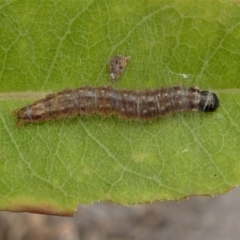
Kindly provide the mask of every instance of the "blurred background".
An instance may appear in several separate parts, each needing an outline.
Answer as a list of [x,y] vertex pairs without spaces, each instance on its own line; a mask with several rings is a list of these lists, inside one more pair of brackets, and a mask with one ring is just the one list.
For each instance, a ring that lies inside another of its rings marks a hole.
[[87,239],[91,240],[100,239],[143,239],[165,239],[169,240],[182,239],[187,240],[202,239],[225,239],[240,239],[240,188],[236,188],[229,193],[212,198],[206,197],[193,197],[177,202],[173,201],[169,202],[163,202],[126,207],[110,203],[95,203],[92,205],[79,205],[77,213],[74,217],[65,217],[47,216],[38,214],[22,213],[0,212],[0,239],[6,239],[15,240],[22,239],[26,240],[39,239],[70,239],[68,240]]

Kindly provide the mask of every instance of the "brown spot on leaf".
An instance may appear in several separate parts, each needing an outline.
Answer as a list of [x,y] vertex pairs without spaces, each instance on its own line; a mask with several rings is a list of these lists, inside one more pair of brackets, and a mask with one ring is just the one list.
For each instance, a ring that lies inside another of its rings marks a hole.
[[4,211],[17,212],[24,212],[40,214],[48,215],[65,216],[72,216],[74,215],[76,211],[69,208],[70,209],[63,208],[59,208],[49,204],[43,203],[39,203],[38,205],[28,204],[17,204],[19,205],[14,204],[11,206],[4,208],[0,208],[0,210]]
[[125,69],[131,58],[130,56],[124,56],[118,55],[111,58],[110,63],[110,77],[112,81],[115,81],[121,76]]

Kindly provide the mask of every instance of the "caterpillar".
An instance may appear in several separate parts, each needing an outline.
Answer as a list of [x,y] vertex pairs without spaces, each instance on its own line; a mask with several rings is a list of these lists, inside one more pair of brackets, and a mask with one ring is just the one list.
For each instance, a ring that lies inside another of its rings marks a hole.
[[26,123],[33,123],[66,118],[72,118],[78,115],[91,115],[96,113],[105,116],[116,115],[128,119],[137,119],[150,121],[158,117],[164,116],[173,113],[183,111],[194,111],[198,110],[204,112],[213,112],[219,107],[219,99],[215,93],[208,91],[202,91],[196,87],[188,87],[176,86],[168,88],[159,88],[151,90],[144,90],[140,91],[130,90],[119,90],[110,86],[96,87],[85,86],[73,90],[69,89],[56,93],[48,95],[43,99],[36,101],[32,104],[15,111],[14,112],[17,118],[17,125],[20,126]]

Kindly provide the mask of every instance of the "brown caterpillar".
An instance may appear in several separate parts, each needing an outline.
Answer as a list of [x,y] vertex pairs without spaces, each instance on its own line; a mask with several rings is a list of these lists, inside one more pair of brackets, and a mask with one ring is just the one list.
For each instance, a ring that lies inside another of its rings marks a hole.
[[44,121],[61,119],[66,117],[71,118],[81,114],[86,115],[90,115],[97,113],[105,116],[116,115],[128,119],[152,120],[158,117],[177,112],[184,111],[192,111],[199,110],[205,112],[213,112],[219,107],[219,101],[217,95],[209,91],[202,91],[195,87],[186,88],[184,87],[178,86],[167,88],[159,88],[152,90],[134,91],[136,90],[117,90],[110,86],[93,88],[95,87],[85,86],[73,90],[67,89],[58,93],[48,95],[43,99],[37,101],[32,104],[22,108],[14,112],[18,119],[17,124],[19,126],[28,123],[42,122]]

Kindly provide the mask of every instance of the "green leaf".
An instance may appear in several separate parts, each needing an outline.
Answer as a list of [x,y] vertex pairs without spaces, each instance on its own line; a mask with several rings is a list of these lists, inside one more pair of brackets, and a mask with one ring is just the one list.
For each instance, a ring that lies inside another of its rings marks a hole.
[[[35,1],[8,1],[0,0],[0,142],[0,209],[4,210],[37,212],[50,214],[69,215],[73,214],[79,203],[91,203],[95,201],[108,201],[124,204],[131,204],[165,200],[177,200],[193,195],[215,195],[226,192],[240,184],[240,147],[240,93],[240,40],[240,3],[236,1],[211,0],[133,1],[88,1],[84,0],[58,1],[43,0]],[[221,105],[215,113],[189,113],[177,114],[151,122],[127,121],[116,117],[86,116],[39,124],[28,124],[20,128],[16,127],[16,118],[11,112],[45,96],[47,92],[56,92],[68,88],[75,88],[87,85],[97,86],[112,85],[117,88],[146,89],[173,85],[196,86],[208,90],[212,90],[218,94]],[[111,57],[118,54],[131,56],[131,62],[119,81],[111,83],[108,63]]]

